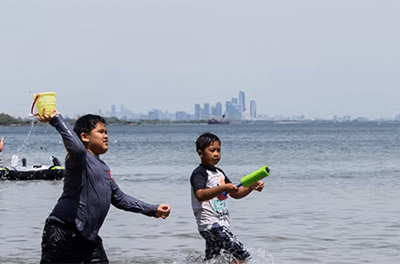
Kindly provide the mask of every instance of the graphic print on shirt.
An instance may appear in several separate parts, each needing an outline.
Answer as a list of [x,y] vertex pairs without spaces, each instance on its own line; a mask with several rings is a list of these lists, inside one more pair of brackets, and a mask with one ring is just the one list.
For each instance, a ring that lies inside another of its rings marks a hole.
[[108,170],[109,177],[112,181],[113,180],[112,173],[111,175],[111,170]]
[[[228,211],[226,202],[226,198],[222,200],[220,196],[225,196],[222,194],[219,196],[217,198],[213,198],[213,205],[216,212],[219,216],[223,216],[228,214]],[[218,180],[216,186],[220,186],[221,184],[225,184],[225,180],[224,176],[219,176],[217,180]]]
[[[222,194],[218,195],[218,199],[221,201],[226,200],[229,196],[229,194],[220,193]],[[225,184],[226,182],[225,183],[225,179],[224,177],[220,177],[219,180],[219,184],[220,182],[219,186],[221,184]]]

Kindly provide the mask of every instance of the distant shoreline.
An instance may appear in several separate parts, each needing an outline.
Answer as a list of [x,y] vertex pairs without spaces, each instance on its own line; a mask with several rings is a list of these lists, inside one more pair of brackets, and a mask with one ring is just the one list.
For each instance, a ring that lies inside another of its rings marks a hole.
[[[321,119],[310,119],[296,120],[284,119],[282,120],[239,120],[231,122],[233,124],[251,124],[268,123],[272,123],[284,125],[292,125],[308,123],[333,123],[337,124],[344,123],[342,124],[351,123],[400,123],[400,121],[394,120],[373,120],[357,119],[342,121],[337,120]],[[119,119],[115,117],[104,117],[108,125],[136,126],[141,125],[157,125],[188,124],[196,124],[207,125],[209,120],[153,120],[155,119],[149,120],[145,119],[135,120],[127,120]],[[0,113],[0,126],[31,126],[33,121],[37,121],[33,118],[27,118],[23,119],[19,117],[13,117],[7,114]],[[75,123],[76,119],[66,118],[67,123],[72,125]],[[39,123],[41,125],[45,125],[40,123]]]

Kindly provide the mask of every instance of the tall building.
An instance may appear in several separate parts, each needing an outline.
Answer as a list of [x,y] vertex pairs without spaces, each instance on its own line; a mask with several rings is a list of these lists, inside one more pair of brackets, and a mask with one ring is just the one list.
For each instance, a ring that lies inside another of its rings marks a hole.
[[257,117],[256,110],[256,103],[255,99],[250,99],[250,116],[251,118],[255,118]]
[[204,106],[204,117],[207,118],[210,116],[210,105],[209,103],[205,103]]
[[226,115],[229,117],[232,115],[233,111],[233,105],[231,101],[226,101],[225,107],[226,111]]
[[226,102],[226,114],[228,118],[228,119],[235,120],[240,120],[242,116],[242,111],[241,113],[238,103],[237,105],[238,99],[236,98],[232,98],[232,100]]
[[246,109],[245,106],[245,93],[243,91],[239,91],[239,108],[242,113],[244,113]]
[[234,106],[237,106],[238,104],[238,98],[232,98],[232,100],[231,101]]
[[200,119],[201,111],[201,109],[200,104],[195,104],[195,114],[194,116],[196,120]]
[[116,107],[117,106],[113,105],[111,107],[111,117],[116,117],[117,115],[116,111]]
[[157,109],[154,109],[148,112],[148,119],[151,120],[160,120],[161,111]]
[[187,113],[184,111],[180,111],[176,112],[176,120],[180,121],[188,119],[187,118]]
[[163,120],[168,119],[168,111],[164,111],[164,112],[158,109],[154,109],[148,112],[148,119],[151,120]]
[[216,107],[211,107],[211,115],[215,117],[221,117],[222,115],[222,106],[221,102],[217,102],[215,106]]

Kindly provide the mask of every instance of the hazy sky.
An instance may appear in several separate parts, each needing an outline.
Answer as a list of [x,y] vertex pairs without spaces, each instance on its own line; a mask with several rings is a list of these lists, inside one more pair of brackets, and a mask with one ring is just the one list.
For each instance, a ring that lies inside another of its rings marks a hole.
[[112,104],[122,104],[137,113],[145,113],[154,108],[171,112],[183,110],[194,114],[194,104],[224,102],[238,96],[239,89],[245,92],[247,108],[251,97],[256,100],[258,114],[330,118],[334,115],[366,116],[370,118],[393,117],[400,112],[400,1],[325,1],[282,0],[272,1],[231,0],[193,1],[112,0],[94,1],[14,1],[0,0],[0,81],[1,93],[0,112],[23,117],[29,113],[32,100],[30,92],[57,92],[57,108],[67,116],[86,113],[110,110]]

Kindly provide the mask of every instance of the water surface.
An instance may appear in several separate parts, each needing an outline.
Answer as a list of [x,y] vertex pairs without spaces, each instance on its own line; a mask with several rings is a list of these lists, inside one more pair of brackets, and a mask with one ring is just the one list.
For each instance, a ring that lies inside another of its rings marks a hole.
[[[204,242],[197,231],[194,217],[191,210],[189,176],[199,162],[194,143],[200,133],[209,131],[217,134],[222,141],[222,161],[218,164],[234,182],[238,182],[240,178],[264,165],[269,165],[273,173],[265,181],[266,187],[262,193],[256,192],[241,200],[230,199],[228,204],[231,214],[232,230],[255,257],[248,263],[282,263],[286,264],[311,263],[398,263],[400,250],[400,207],[397,200],[400,188],[399,146],[400,123],[348,123],[314,122],[294,124],[280,124],[269,122],[261,124],[236,124],[224,126],[191,125],[135,126],[108,126],[110,138],[110,150],[102,156],[111,169],[115,180],[126,193],[150,203],[169,203],[172,208],[170,217],[165,220],[157,219],[112,208],[100,232],[107,253],[111,263],[201,263],[204,253]],[[45,219],[52,209],[62,190],[62,181],[0,181],[0,263],[39,263],[41,235]],[[62,160],[66,153],[59,135],[52,126],[36,126],[30,127],[0,127],[0,136],[5,136],[5,149],[0,155],[3,165],[8,165],[13,154],[27,158],[28,165],[50,163],[50,156],[54,155]]]

